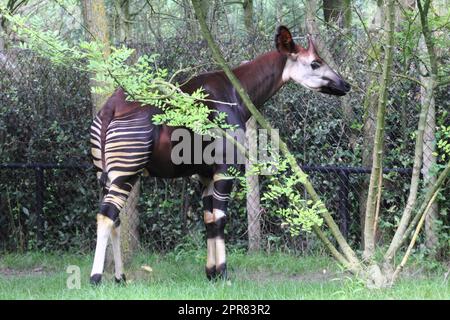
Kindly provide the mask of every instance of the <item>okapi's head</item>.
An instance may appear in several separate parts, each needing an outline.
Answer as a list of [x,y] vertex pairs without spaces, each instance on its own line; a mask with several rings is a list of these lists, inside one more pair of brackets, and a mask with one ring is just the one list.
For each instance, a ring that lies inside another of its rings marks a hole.
[[328,94],[342,96],[350,91],[351,86],[318,55],[312,37],[308,35],[308,46],[306,49],[295,43],[289,30],[283,26],[279,26],[275,39],[276,47],[279,52],[287,56],[287,61],[283,71],[283,81],[293,80],[307,88],[313,90]]

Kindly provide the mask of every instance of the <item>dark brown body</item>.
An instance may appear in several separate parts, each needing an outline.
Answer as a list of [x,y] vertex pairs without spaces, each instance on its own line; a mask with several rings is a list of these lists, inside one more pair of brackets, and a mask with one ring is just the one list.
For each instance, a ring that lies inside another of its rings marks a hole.
[[[283,68],[287,57],[276,51],[272,51],[250,62],[244,64],[233,70],[233,71],[249,94],[256,106],[261,106],[283,85],[281,77]],[[205,102],[209,107],[227,113],[227,123],[237,125],[244,129],[250,114],[243,105],[240,98],[231,83],[222,71],[203,73],[193,78],[181,87],[183,91],[189,94],[202,87],[207,94],[209,100],[219,101],[229,103],[233,103],[237,105],[222,104],[214,102]],[[145,168],[151,176],[166,178],[172,178],[188,176],[195,174],[210,178],[214,172],[214,165],[174,165],[171,160],[171,153],[175,142],[171,141],[172,132],[177,128],[164,125],[154,125],[156,129],[153,134],[153,147],[149,163]],[[127,101],[123,89],[118,89],[110,98],[99,113],[104,127],[114,118],[133,113],[145,113],[151,124],[151,118],[161,110],[151,106],[143,106],[139,103]]]

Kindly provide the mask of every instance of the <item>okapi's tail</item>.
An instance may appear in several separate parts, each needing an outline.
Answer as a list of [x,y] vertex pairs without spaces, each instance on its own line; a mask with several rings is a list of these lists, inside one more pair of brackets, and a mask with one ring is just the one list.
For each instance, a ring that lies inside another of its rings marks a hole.
[[104,170],[101,174],[99,181],[101,187],[103,190],[106,186],[108,177],[107,176],[107,172],[105,171]]
[[101,173],[98,179],[102,188],[105,188],[107,184],[108,176],[106,165],[105,152],[106,139],[107,131],[109,125],[114,117],[114,105],[109,99],[98,113],[91,127],[91,137],[92,153],[94,164],[98,169]]

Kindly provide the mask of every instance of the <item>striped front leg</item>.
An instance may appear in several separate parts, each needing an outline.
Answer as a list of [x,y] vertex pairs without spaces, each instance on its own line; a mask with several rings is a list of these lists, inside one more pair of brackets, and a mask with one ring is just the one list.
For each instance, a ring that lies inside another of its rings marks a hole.
[[204,220],[206,228],[207,242],[207,261],[205,270],[208,279],[211,280],[217,277],[227,279],[226,253],[224,231],[226,223],[226,212],[234,179],[217,173],[213,178],[205,187],[203,194]]

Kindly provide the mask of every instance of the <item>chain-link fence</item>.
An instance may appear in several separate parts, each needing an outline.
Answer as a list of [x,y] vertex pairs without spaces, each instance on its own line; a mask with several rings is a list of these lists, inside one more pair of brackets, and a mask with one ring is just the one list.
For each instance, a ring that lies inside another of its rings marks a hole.
[[98,200],[95,177],[90,164],[87,134],[89,126],[91,106],[89,96],[89,88],[86,75],[66,67],[56,67],[26,50],[8,50],[0,53],[0,143],[1,147],[0,164],[0,241],[2,249],[22,251],[37,248],[55,249],[68,248],[90,248],[92,243],[85,234],[94,232],[95,225],[91,223]]
[[[91,120],[91,107],[87,75],[67,67],[55,67],[28,51],[13,50],[0,53],[0,143],[2,147],[0,163],[47,163],[53,166],[42,167],[31,165],[27,168],[0,167],[0,249],[13,250],[27,250],[37,248],[65,250],[72,249],[83,250],[92,249],[95,242],[95,220],[99,199],[98,187],[89,156],[89,128]],[[357,32],[352,40],[325,34],[321,35],[342,74],[353,85],[352,93],[342,99],[307,91],[294,84],[288,84],[273,98],[266,103],[263,112],[280,134],[310,177],[313,184],[351,242],[360,243],[369,180],[374,130],[373,97],[369,95],[373,76],[370,72],[364,46],[367,42]],[[142,179],[133,199],[139,199],[138,212],[129,223],[138,227],[132,236],[143,247],[166,252],[176,247],[196,247],[204,243],[204,234],[199,183],[189,178],[166,180],[146,177]],[[418,84],[403,78],[395,77],[389,89],[389,100],[386,116],[386,137],[384,145],[384,179],[378,238],[381,244],[393,234],[407,199],[413,162],[415,135],[423,92]],[[159,60],[160,66],[175,70],[183,66],[199,66],[194,72],[215,69],[204,42],[188,42],[175,38],[159,45],[130,44],[139,56],[144,53],[164,53]],[[306,233],[294,238],[282,226],[280,218],[263,206],[261,213],[261,247],[266,250],[285,249],[300,251],[315,250],[318,244],[314,236]],[[227,228],[228,243],[243,247],[247,246],[247,216],[246,203],[239,192],[233,192]],[[246,48],[237,43],[219,41],[227,59],[234,65],[273,48],[272,38],[259,35],[253,38]],[[443,123],[448,124],[448,91],[440,89],[435,100],[435,123],[428,123],[427,140],[423,157],[427,164],[434,152],[436,129]],[[437,212],[441,227],[448,227],[448,219],[445,214],[450,200],[443,197],[438,202]],[[259,178],[261,193],[267,189],[267,179]],[[395,63],[394,73],[403,73],[403,65]],[[281,199],[279,206],[286,205]]]

